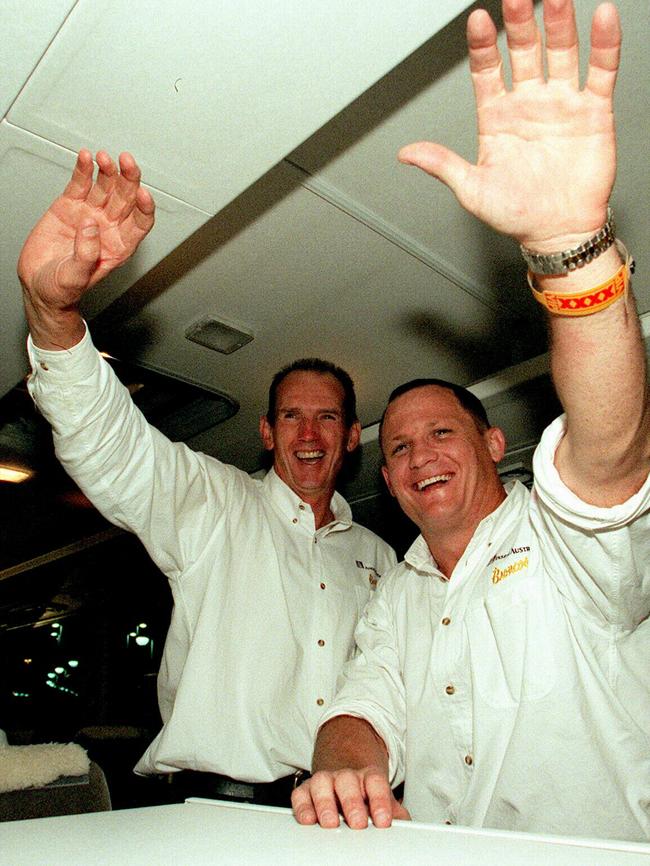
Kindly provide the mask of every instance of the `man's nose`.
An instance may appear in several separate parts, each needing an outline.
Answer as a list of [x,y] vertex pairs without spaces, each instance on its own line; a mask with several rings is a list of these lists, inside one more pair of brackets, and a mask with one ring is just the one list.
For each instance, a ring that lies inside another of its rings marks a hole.
[[314,419],[302,416],[299,428],[299,435],[301,439],[308,440],[316,438],[317,430],[317,426]]
[[430,462],[435,462],[438,458],[438,449],[435,443],[427,441],[417,442],[412,443],[409,454],[410,460],[410,469],[418,469]]

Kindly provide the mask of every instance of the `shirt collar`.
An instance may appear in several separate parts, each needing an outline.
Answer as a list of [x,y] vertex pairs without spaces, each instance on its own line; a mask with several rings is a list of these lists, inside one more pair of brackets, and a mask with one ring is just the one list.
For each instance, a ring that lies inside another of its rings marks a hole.
[[[301,514],[307,513],[312,514],[311,506],[300,498],[279,476],[272,467],[263,479],[263,486],[276,505],[287,515],[300,518]],[[335,491],[330,504],[331,509],[335,519],[332,523],[328,524],[329,528],[346,528],[352,524],[352,513],[349,505],[342,495]]]
[[[507,483],[505,487],[507,495],[495,510],[486,516],[479,524],[466,549],[465,554],[478,545],[485,543],[492,537],[497,521],[508,520],[517,514],[527,503],[528,491],[520,481]],[[416,570],[424,574],[431,574],[442,575],[421,533],[405,553],[405,561]]]

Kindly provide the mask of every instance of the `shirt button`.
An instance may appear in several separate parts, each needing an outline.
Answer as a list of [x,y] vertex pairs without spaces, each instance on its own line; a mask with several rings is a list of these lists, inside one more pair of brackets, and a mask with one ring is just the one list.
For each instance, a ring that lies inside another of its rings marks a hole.
[[326,588],[326,584],[321,582],[320,585],[321,590],[324,590]]
[[445,825],[452,825],[452,821],[448,820],[444,821]]
[[318,645],[319,647],[323,647],[325,645],[325,641],[321,639],[318,640]]
[[316,702],[318,706],[322,706],[324,703],[324,699],[320,698],[318,698]]
[[442,625],[446,626],[450,624],[451,623],[451,619],[448,617],[444,617],[441,621]]
[[473,764],[473,759],[471,755],[466,755],[464,759],[465,762],[467,766],[472,766]]
[[292,521],[293,524],[297,524],[298,523],[298,519],[297,518],[293,518]]
[[453,695],[455,692],[455,688],[454,686],[450,684],[445,689],[446,693],[449,695]]
[[299,503],[299,508],[302,512],[303,511],[305,510],[305,506],[302,503],[300,505]]
[[43,360],[42,362],[41,360],[40,365],[42,369],[48,371],[49,369],[47,365]]

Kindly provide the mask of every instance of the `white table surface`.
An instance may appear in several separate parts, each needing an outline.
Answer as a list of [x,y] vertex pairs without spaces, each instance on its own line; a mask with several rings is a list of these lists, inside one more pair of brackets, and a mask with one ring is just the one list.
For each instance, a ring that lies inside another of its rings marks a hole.
[[60,866],[114,866],[186,866],[237,864],[309,866],[420,866],[584,866],[650,866],[650,844],[571,839],[403,822],[396,822],[391,829],[354,831],[343,825],[336,830],[298,826],[289,810],[194,799],[183,804],[0,823],[0,865],[5,866]]

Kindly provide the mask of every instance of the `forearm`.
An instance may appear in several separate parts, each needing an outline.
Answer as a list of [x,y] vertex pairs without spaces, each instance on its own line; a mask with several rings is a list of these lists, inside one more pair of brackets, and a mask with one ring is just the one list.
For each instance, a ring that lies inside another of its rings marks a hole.
[[383,772],[388,778],[388,753],[384,742],[371,725],[365,720],[350,716],[337,716],[324,724],[319,731],[314,751],[312,768],[313,772],[324,770],[332,771],[346,768],[359,769],[374,767]]
[[[597,505],[609,506],[625,500],[640,487],[650,468],[650,450],[646,363],[639,322],[632,296],[627,295],[601,311],[582,317],[549,315],[549,324],[552,347],[551,360],[554,383],[567,417],[567,434],[557,452],[556,463],[564,482],[582,498]],[[561,277],[537,277],[538,288],[563,293],[586,291],[604,282],[621,267],[621,259],[615,247],[584,267]]]

